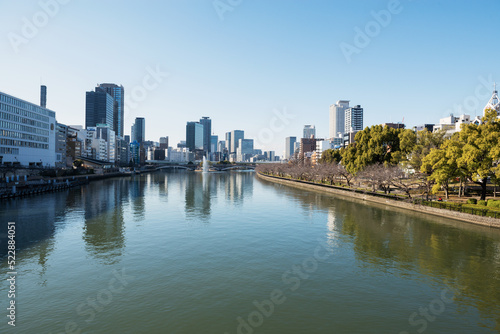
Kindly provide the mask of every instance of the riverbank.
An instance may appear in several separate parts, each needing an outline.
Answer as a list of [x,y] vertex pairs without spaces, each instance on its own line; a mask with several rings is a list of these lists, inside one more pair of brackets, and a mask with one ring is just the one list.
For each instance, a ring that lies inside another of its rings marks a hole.
[[45,178],[41,177],[34,180],[28,180],[20,179],[17,181],[13,181],[0,185],[0,200],[5,200],[22,197],[35,195],[50,192],[59,191],[80,186],[88,183],[92,181],[116,177],[130,176],[132,174],[117,172],[115,173],[99,174],[79,175],[67,177],[55,177]]
[[306,181],[287,179],[280,177],[256,173],[259,178],[267,181],[307,190],[324,192],[340,196],[353,198],[364,201],[386,205],[403,209],[410,210],[433,215],[466,222],[472,224],[496,228],[500,228],[500,221],[497,219],[489,217],[476,216],[471,214],[426,206],[417,204],[410,203],[363,193],[354,192],[352,189],[344,188],[322,184],[317,184]]

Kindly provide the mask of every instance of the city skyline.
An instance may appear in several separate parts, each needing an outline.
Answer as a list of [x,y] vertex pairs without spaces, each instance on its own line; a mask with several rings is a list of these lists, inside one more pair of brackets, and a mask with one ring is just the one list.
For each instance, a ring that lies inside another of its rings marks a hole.
[[[126,95],[124,125],[126,135],[136,117],[147,118],[147,139],[154,140],[168,134],[173,145],[184,138],[185,122],[207,115],[215,122],[211,133],[221,137],[233,129],[243,128],[247,138],[255,138],[255,147],[283,153],[285,137],[300,135],[305,124],[316,124],[318,137],[328,137],[328,107],[342,98],[354,101],[364,107],[364,125],[403,121],[409,126],[436,122],[450,113],[480,115],[493,90],[493,82],[500,77],[500,69],[495,68],[495,44],[492,52],[479,52],[496,31],[493,15],[500,6],[497,2],[487,1],[478,6],[470,4],[439,6],[430,1],[400,1],[398,6],[388,8],[392,1],[375,1],[368,3],[329,1],[314,1],[306,3],[251,2],[243,3],[220,15],[210,1],[151,3],[148,7],[132,2],[118,10],[111,3],[102,3],[100,11],[91,11],[91,3],[70,2],[63,4],[54,0],[57,5],[50,13],[35,1],[4,4],[1,46],[6,51],[0,90],[38,105],[40,84],[48,86],[48,108],[57,112],[58,122],[65,124],[85,124],[85,92],[98,83],[111,82],[124,87]],[[127,36],[97,41],[91,36],[99,34],[100,22],[108,22]],[[26,36],[26,30],[36,13],[48,13],[48,21]],[[272,130],[276,114],[291,116]],[[124,22],[119,18],[133,13],[137,21],[133,24]],[[302,29],[296,21],[296,16],[308,22],[317,22]],[[79,41],[71,48],[62,47],[61,40]],[[110,62],[99,61],[97,50],[114,60]],[[84,20],[82,13],[92,15],[92,20]],[[273,131],[272,139],[264,136],[267,130]],[[466,29],[460,22],[470,22]],[[390,18],[380,14],[389,12]]]

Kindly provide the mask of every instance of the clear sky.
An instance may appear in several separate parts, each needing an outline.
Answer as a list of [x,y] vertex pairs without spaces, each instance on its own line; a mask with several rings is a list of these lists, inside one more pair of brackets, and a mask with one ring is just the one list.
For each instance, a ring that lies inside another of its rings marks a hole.
[[[206,116],[212,117],[212,129],[221,139],[225,132],[236,129],[245,130],[245,137],[256,139],[256,147],[282,154],[286,136],[301,136],[304,124],[316,124],[318,137],[328,137],[329,106],[343,98],[364,107],[364,126],[403,120],[409,126],[425,123],[435,123],[451,112],[480,115],[491,94],[493,80],[500,80],[500,62],[498,37],[499,0],[468,1],[412,0],[391,1],[367,0],[306,0],[151,0],[147,1],[89,0],[0,1],[0,91],[39,104],[39,84],[48,86],[47,106],[55,111],[58,123],[85,125],[85,92],[93,89],[97,83],[109,82],[123,85],[129,101],[125,119],[125,134],[130,134],[130,127],[135,117],[146,117],[146,139],[158,141],[160,136],[169,136],[171,145],[185,139],[185,123]],[[156,82],[148,72],[159,72]],[[368,31],[369,35],[361,36],[358,31]],[[377,22],[373,13],[380,13]]]

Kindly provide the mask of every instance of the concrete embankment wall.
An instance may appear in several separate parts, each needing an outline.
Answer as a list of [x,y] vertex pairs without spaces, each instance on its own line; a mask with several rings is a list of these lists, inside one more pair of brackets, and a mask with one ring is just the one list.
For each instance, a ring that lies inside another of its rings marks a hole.
[[368,194],[358,193],[348,189],[343,189],[336,187],[332,187],[320,185],[305,181],[294,180],[288,179],[256,173],[258,177],[264,180],[302,189],[325,192],[343,197],[349,197],[364,201],[387,205],[403,209],[415,211],[421,213],[425,213],[450,219],[454,219],[473,224],[497,228],[500,228],[500,219],[496,219],[491,217],[484,217],[460,212],[437,208],[394,200],[386,198],[374,196]]

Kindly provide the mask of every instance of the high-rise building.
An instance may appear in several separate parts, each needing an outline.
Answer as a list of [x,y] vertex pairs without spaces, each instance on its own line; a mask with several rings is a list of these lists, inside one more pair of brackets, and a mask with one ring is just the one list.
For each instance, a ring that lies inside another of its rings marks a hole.
[[356,105],[356,106],[346,109],[345,114],[345,133],[350,133],[359,131],[363,130],[363,109],[360,105]]
[[275,151],[265,151],[264,154],[265,159],[268,161],[275,161]]
[[349,102],[351,101],[345,100],[338,100],[337,103],[330,106],[330,113],[329,134],[330,138],[333,138],[341,136],[346,131],[345,126],[345,110],[349,108]]
[[196,150],[203,150],[204,128],[202,124],[198,122],[187,122],[186,129],[186,146],[192,153]]
[[227,149],[227,153],[230,154],[231,152],[231,132],[227,132],[225,135],[225,148]]
[[116,140],[115,133],[112,129],[110,125],[104,124],[97,124],[97,127],[90,127],[86,129],[89,131],[94,131],[93,137],[92,146],[95,150],[95,159],[108,162],[115,163],[116,159]]
[[111,95],[114,101],[113,120],[113,124],[109,124],[112,128],[116,135],[123,138],[124,132],[124,90],[123,86],[119,86],[115,84],[107,83],[99,84],[98,87],[106,91],[110,95]]
[[16,165],[31,166],[48,166],[52,167],[55,165],[56,143],[56,127],[55,112],[7,94],[0,92],[0,163]]
[[168,147],[169,141],[169,137],[167,136],[165,137],[160,137],[159,142],[160,146],[158,146],[162,149],[167,149]]
[[203,149],[205,152],[205,154],[211,152],[211,119],[208,117],[202,117],[199,122],[199,123],[203,125]]
[[44,108],[46,108],[46,103],[47,89],[48,88],[44,85],[41,86],[40,102],[40,106]]
[[239,139],[239,141],[237,149],[237,160],[240,161],[246,161],[253,155],[254,145],[254,140],[252,139]]
[[296,137],[286,137],[285,154],[285,159],[290,160],[290,158],[293,158],[295,149],[294,148],[296,141]]
[[303,160],[303,159],[307,157],[307,153],[315,152],[316,148],[316,139],[312,138],[302,138],[300,142],[300,146],[299,159]]
[[210,152],[218,152],[218,136],[216,135],[212,135],[211,137]]
[[234,130],[232,131],[231,132],[231,141],[230,154],[236,154],[240,139],[244,139],[244,131],[242,130]]
[[311,138],[316,136],[316,130],[314,125],[305,125],[303,131],[303,138]]
[[131,142],[136,141],[140,144],[144,142],[145,140],[145,119],[141,117],[136,117],[135,122],[132,126],[131,131]]
[[136,141],[132,141],[130,144],[130,160],[135,164],[139,164],[140,162],[140,144]]
[[114,101],[112,96],[108,94],[105,90],[99,87],[96,87],[95,91],[86,92],[86,121],[85,128],[94,127],[98,124],[106,124],[113,127],[114,121]]

